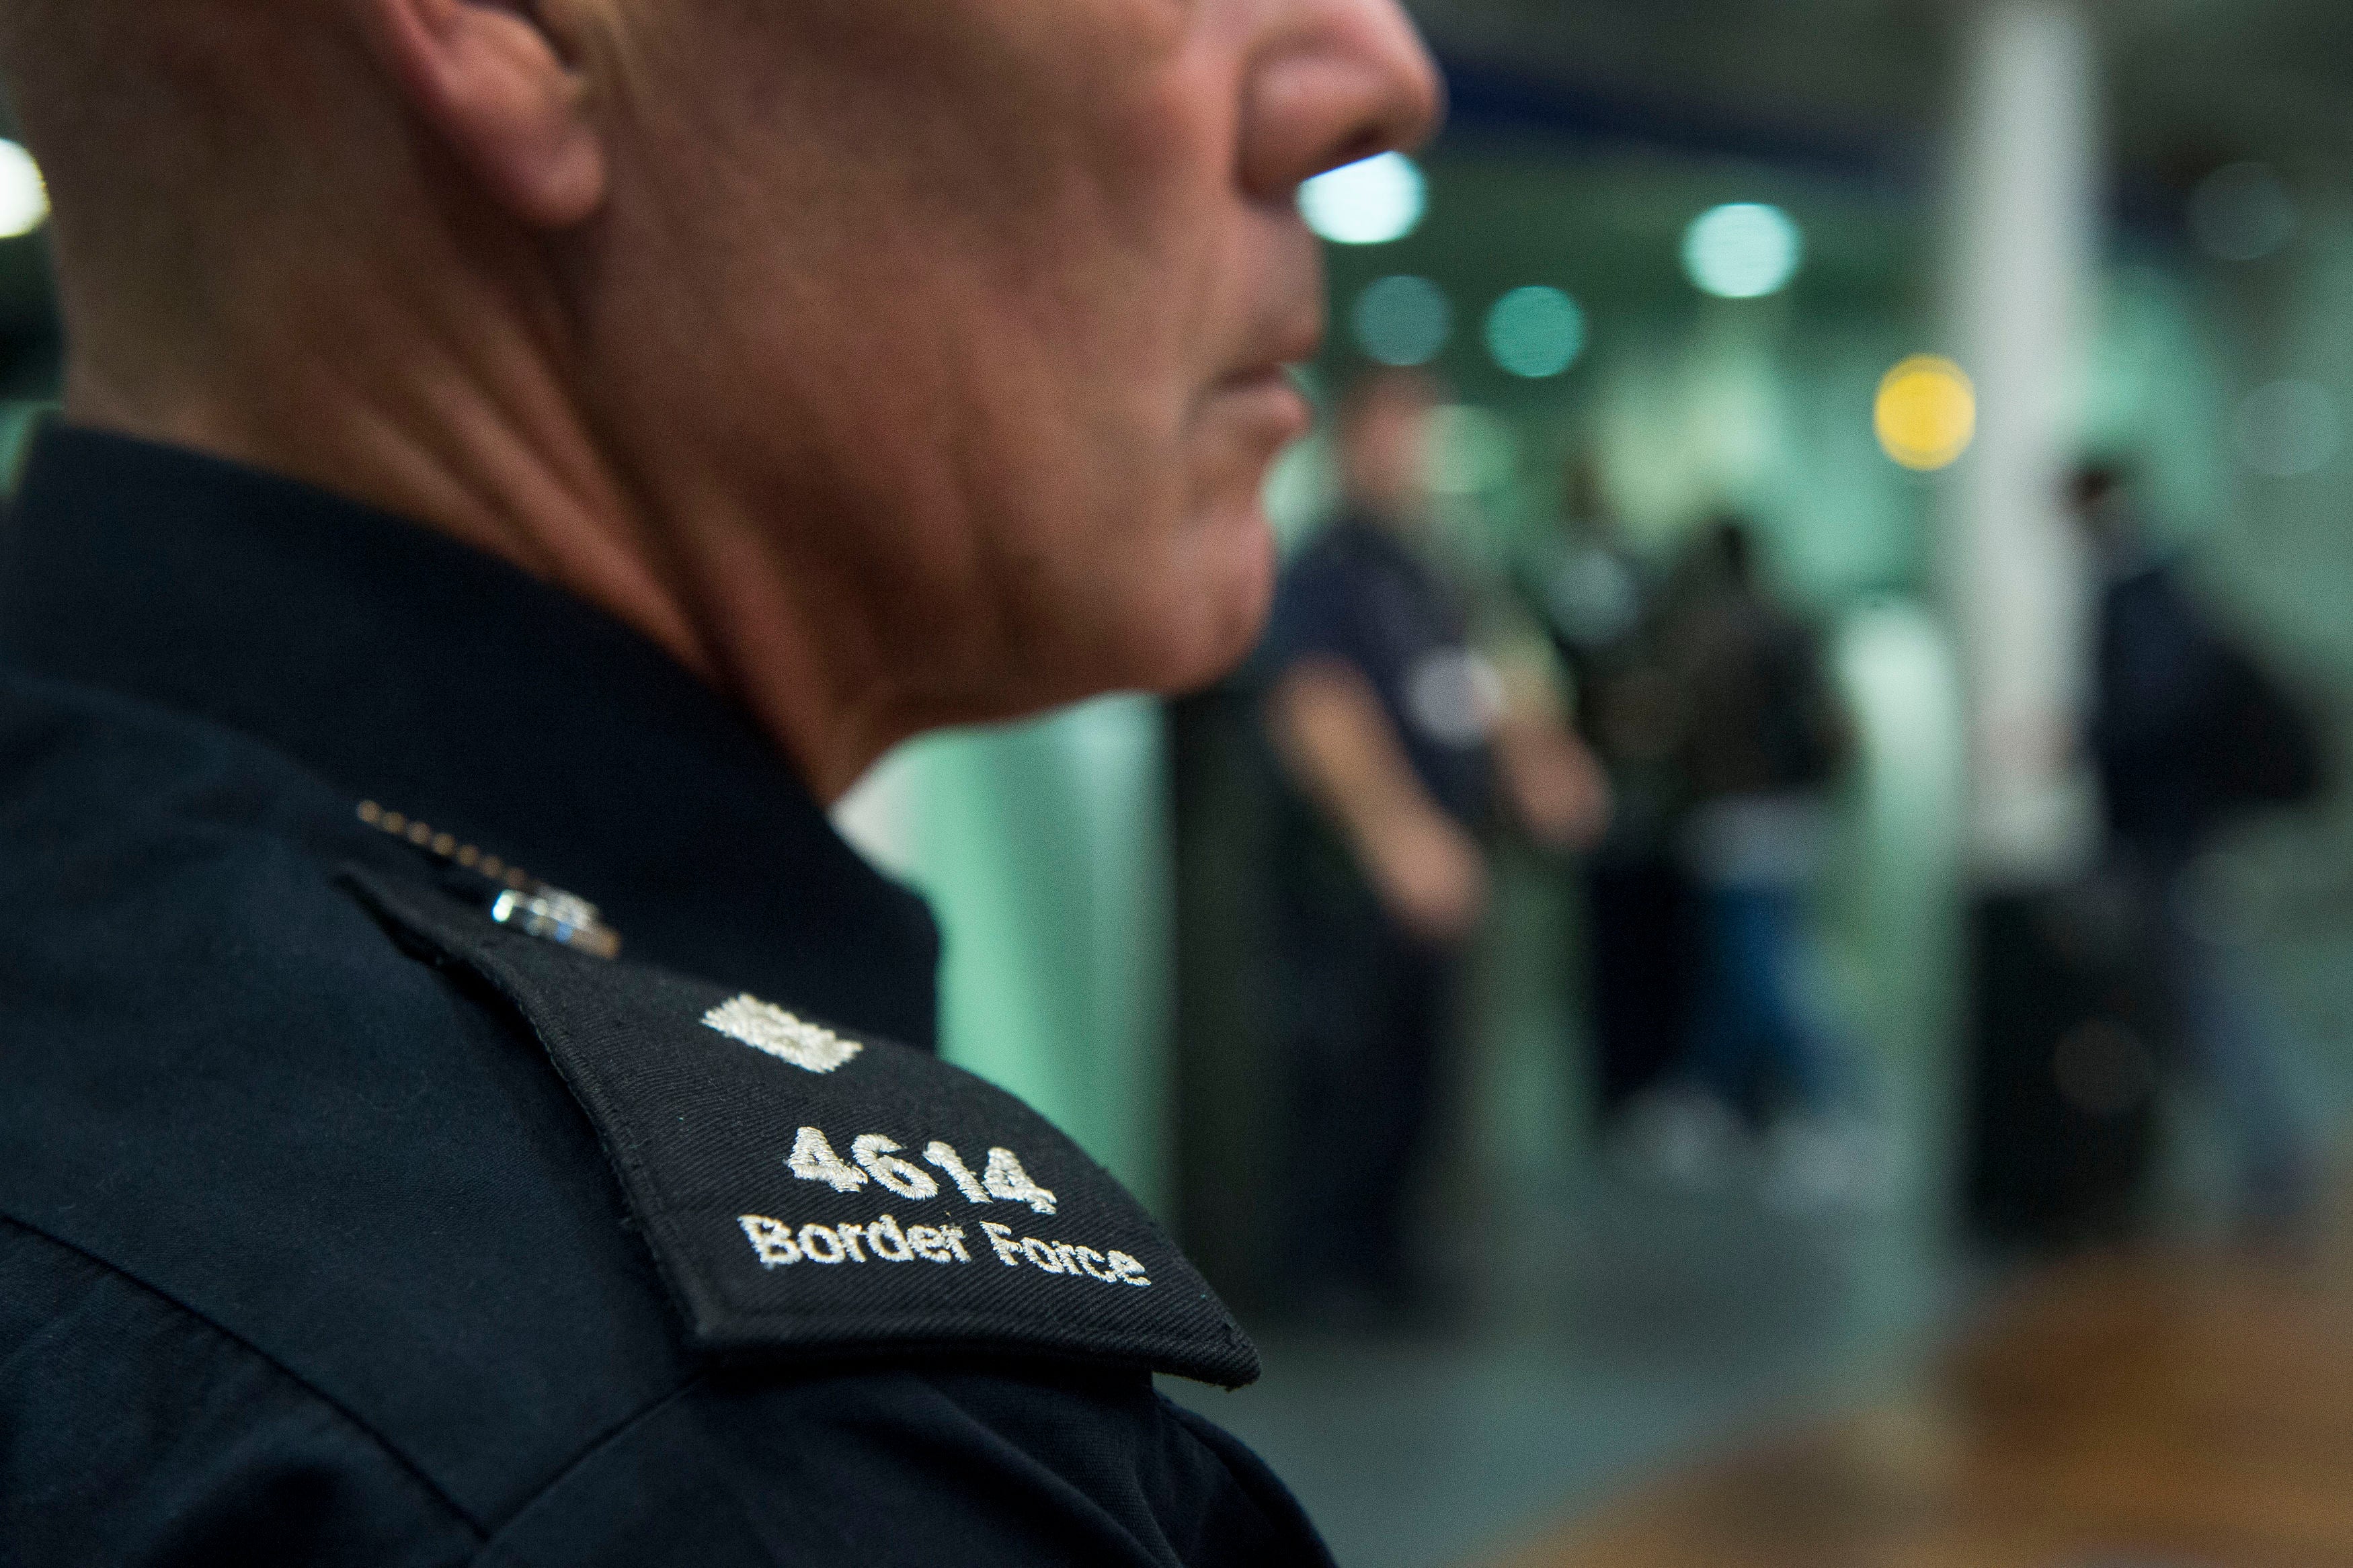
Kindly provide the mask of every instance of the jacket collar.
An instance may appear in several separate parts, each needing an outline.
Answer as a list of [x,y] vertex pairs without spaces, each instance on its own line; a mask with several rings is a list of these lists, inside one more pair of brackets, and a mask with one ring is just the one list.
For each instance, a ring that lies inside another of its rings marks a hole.
[[786,762],[740,709],[611,616],[505,563],[427,529],[301,484],[194,453],[69,426],[40,436],[0,545],[0,658],[37,674],[107,689],[226,725],[277,746],[343,791],[421,820],[597,903],[629,942],[628,955],[747,987],[828,1018],[928,1047],[934,1044],[938,934],[920,900],[876,873],[839,836]]

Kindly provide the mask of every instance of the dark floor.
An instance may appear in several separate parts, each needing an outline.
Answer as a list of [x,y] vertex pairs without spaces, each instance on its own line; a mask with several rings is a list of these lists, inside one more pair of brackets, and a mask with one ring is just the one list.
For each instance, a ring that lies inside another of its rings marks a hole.
[[1950,1330],[1969,1290],[1966,1272],[1919,1215],[1788,1219],[1738,1194],[1669,1194],[1597,1175],[1570,1189],[1500,1196],[1479,1225],[1458,1226],[1441,1257],[1460,1296],[1460,1325],[1447,1332],[1377,1339],[1276,1333],[1263,1338],[1267,1378],[1238,1395],[1173,1384],[1170,1390],[1250,1440],[1292,1484],[1324,1528],[1343,1568],[1446,1568],[1479,1561],[1593,1509],[1630,1484],[1739,1436],[1877,1398],[1900,1383]]

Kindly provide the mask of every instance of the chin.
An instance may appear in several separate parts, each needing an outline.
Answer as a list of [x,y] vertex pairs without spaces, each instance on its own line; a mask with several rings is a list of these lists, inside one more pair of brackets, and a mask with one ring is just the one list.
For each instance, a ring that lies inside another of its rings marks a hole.
[[993,718],[1041,710],[1117,690],[1177,696],[1212,685],[1240,666],[1251,654],[1264,630],[1274,595],[1279,562],[1256,470],[1218,486],[1207,504],[1089,508],[1089,515],[1116,518],[1116,527],[1087,531],[1083,546],[1066,534],[1053,552],[1058,563],[1078,569],[1055,574],[1009,620],[1035,630],[1017,665],[1022,675],[997,689],[1011,706]]
[[1186,588],[1160,606],[1146,678],[1129,682],[1133,688],[1176,696],[1206,687],[1231,673],[1253,651],[1265,627],[1274,595],[1277,563],[1271,527],[1254,494],[1246,503],[1222,510],[1198,529],[1187,560],[1168,574]]

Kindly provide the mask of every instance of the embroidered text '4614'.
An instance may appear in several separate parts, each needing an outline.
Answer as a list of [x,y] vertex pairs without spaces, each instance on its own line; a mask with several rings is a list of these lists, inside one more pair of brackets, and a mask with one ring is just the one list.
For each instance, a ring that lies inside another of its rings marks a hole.
[[[937,1197],[941,1188],[932,1173],[899,1156],[902,1146],[887,1135],[871,1132],[858,1136],[852,1143],[853,1164],[841,1161],[822,1129],[803,1125],[785,1164],[798,1178],[823,1184],[840,1193],[855,1192],[872,1181],[904,1198],[920,1201]],[[1002,1146],[989,1149],[985,1174],[976,1177],[952,1144],[935,1138],[923,1150],[923,1161],[948,1175],[966,1202],[982,1205],[997,1200],[1026,1204],[1039,1215],[1052,1215],[1056,1211],[1056,1194],[1032,1180],[1017,1154]]]

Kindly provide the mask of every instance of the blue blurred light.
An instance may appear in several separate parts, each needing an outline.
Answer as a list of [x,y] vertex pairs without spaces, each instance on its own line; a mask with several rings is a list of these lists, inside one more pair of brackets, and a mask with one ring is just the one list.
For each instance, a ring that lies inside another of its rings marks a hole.
[[1584,312],[1573,298],[1555,287],[1530,285],[1513,289],[1498,300],[1488,314],[1485,331],[1487,346],[1496,363],[1508,373],[1526,379],[1544,379],[1563,374],[1582,354],[1587,336]]
[[1357,342],[1366,354],[1377,363],[1399,367],[1426,364],[1443,350],[1451,333],[1452,308],[1445,294],[1430,279],[1409,275],[1387,277],[1368,286],[1357,299],[1352,319]]
[[1350,245],[1377,245],[1402,238],[1417,227],[1426,208],[1426,184],[1420,170],[1406,155],[1391,151],[1338,168],[1303,183],[1298,196],[1300,209],[1311,229],[1328,241]]
[[1705,292],[1721,298],[1739,300],[1760,298],[1778,292],[1789,283],[1803,259],[1803,237],[1796,223],[1783,210],[1767,205],[1742,203],[1717,206],[1699,216],[1686,231],[1683,258],[1693,282]]

